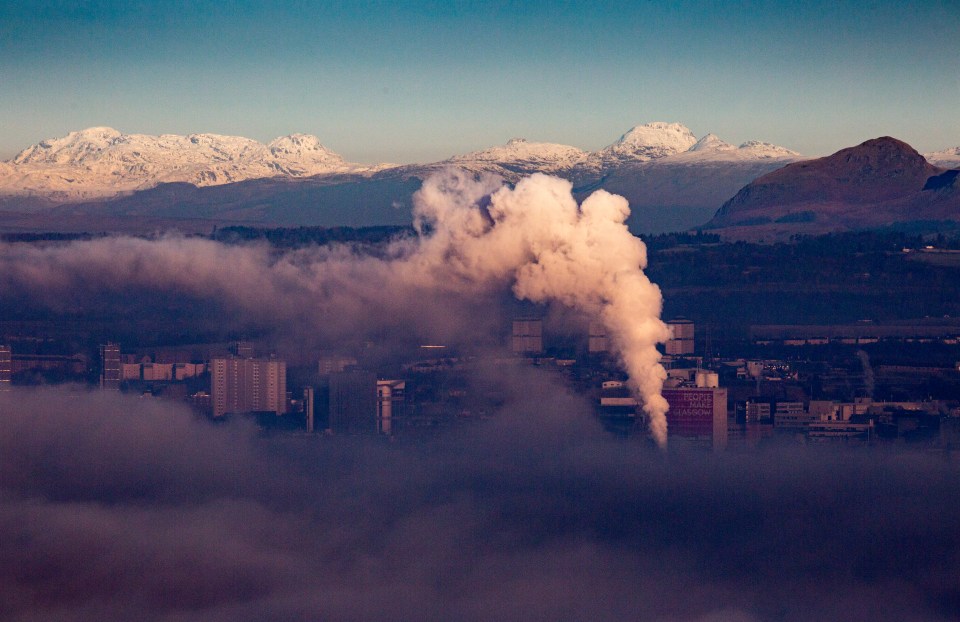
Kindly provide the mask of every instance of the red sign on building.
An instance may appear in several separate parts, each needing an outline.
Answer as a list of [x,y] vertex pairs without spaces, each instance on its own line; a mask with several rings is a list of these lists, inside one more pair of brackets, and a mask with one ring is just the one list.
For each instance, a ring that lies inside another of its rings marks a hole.
[[672,436],[712,436],[714,427],[715,389],[710,388],[698,389],[663,389],[662,394],[671,407],[667,413],[668,433]]

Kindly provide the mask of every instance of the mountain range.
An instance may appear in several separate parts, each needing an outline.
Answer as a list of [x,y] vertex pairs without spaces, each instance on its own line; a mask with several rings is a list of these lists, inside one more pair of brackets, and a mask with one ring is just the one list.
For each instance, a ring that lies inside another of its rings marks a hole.
[[565,145],[514,139],[505,144],[432,163],[403,165],[378,164],[370,166],[352,163],[322,145],[316,137],[296,133],[265,144],[246,138],[201,134],[187,136],[124,134],[110,128],[91,128],[31,146],[0,166],[0,208],[6,228],[42,226],[45,217],[56,216],[61,227],[72,218],[82,225],[84,215],[109,226],[134,226],[134,219],[191,221],[200,228],[216,222],[273,225],[322,225],[403,224],[409,222],[409,201],[424,177],[450,165],[470,171],[495,173],[509,182],[538,171],[569,178],[581,195],[602,187],[627,197],[633,206],[632,227],[638,231],[683,229],[706,221],[721,202],[757,176],[803,157],[793,151],[756,140],[734,147],[711,134],[699,139],[680,123],[653,122],[634,127],[605,148],[592,152]]
[[[709,133],[699,139],[683,124],[655,122],[636,126],[602,149],[590,152],[567,145],[512,139],[503,145],[451,157],[438,162],[406,165],[350,163],[312,136],[296,133],[264,144],[247,138],[204,134],[155,136],[123,133],[107,127],[91,128],[34,144],[0,165],[0,228],[8,230],[43,228],[133,230],[172,226],[200,230],[223,224],[352,226],[410,223],[410,198],[425,177],[445,167],[498,174],[510,183],[537,171],[568,178],[581,198],[599,188],[627,197],[633,210],[628,223],[635,232],[675,231],[698,226],[713,218],[710,226],[727,227],[753,221],[800,220],[810,217],[790,215],[811,210],[795,208],[760,216],[755,198],[778,183],[765,181],[762,191],[748,185],[784,168],[794,171],[810,160],[788,149],[756,140],[734,146]],[[960,148],[926,154],[931,163],[944,167],[960,166]],[[718,213],[717,207],[732,198]]]

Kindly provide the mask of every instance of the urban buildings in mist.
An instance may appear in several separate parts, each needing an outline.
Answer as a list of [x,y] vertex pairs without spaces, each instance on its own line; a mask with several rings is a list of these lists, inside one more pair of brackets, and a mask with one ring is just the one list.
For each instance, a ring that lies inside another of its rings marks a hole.
[[[185,349],[123,351],[121,344],[110,340],[97,346],[97,382],[104,390],[130,392],[188,402],[198,412],[216,419],[248,415],[267,429],[343,435],[387,436],[419,434],[487,416],[499,400],[498,389],[470,380],[484,364],[522,365],[546,374],[592,403],[596,420],[615,435],[646,436],[646,414],[628,387],[618,361],[610,352],[606,332],[595,322],[584,322],[579,338],[552,332],[546,318],[525,316],[510,322],[501,353],[465,354],[438,344],[421,347],[381,368],[358,353],[318,352],[297,366],[291,383],[286,359],[279,356],[256,357],[256,350],[270,351],[270,345],[243,341]],[[814,347],[850,347],[848,367],[784,359],[753,359],[743,356],[710,354],[703,349],[717,345],[704,336],[696,337],[694,322],[681,318],[667,320],[674,337],[664,345],[665,380],[662,395],[670,406],[667,415],[670,444],[719,450],[791,439],[819,443],[870,444],[893,442],[914,442],[941,447],[951,445],[960,401],[948,399],[960,386],[960,368],[874,365],[841,328]],[[18,354],[12,346],[0,346],[0,389],[10,390],[39,373],[55,373],[67,380],[82,378],[87,368],[82,355]],[[784,353],[809,345],[810,337],[800,342],[784,331],[779,349]],[[935,399],[925,394],[930,378],[948,390]],[[758,332],[755,341],[769,349],[770,332]],[[890,396],[878,400],[877,391]],[[806,377],[815,366],[816,377]]]
[[[281,415],[287,412],[287,395],[286,364],[284,360],[271,359],[245,358],[239,355],[229,358],[215,358],[210,361],[210,375],[212,410],[213,417],[221,417],[229,413],[270,412]],[[253,354],[249,350],[243,349],[242,354]]]

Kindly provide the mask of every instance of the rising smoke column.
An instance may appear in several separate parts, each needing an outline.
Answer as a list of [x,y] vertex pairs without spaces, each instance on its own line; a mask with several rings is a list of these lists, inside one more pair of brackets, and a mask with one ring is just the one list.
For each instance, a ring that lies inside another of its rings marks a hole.
[[425,241],[418,260],[433,264],[442,258],[443,273],[451,269],[478,278],[512,278],[515,296],[538,303],[556,301],[601,320],[629,378],[628,384],[649,417],[650,432],[660,447],[666,446],[666,400],[660,395],[665,375],[656,346],[670,338],[669,328],[661,321],[662,299],[660,290],[642,271],[647,266],[646,245],[628,232],[625,221],[631,211],[625,198],[599,190],[578,206],[569,181],[539,174],[523,179],[512,189],[503,185],[491,193],[484,211],[462,208],[479,204],[498,181],[491,179],[472,180],[461,174],[451,173],[427,180],[415,198],[415,213],[420,231],[428,223],[434,234]]
[[[516,297],[538,303],[558,302],[601,321],[629,377],[629,386],[649,417],[651,433],[660,446],[666,444],[666,403],[660,394],[665,375],[655,345],[669,339],[668,327],[659,319],[662,303],[661,291],[645,277],[646,248],[623,224],[630,211],[626,199],[599,190],[578,206],[570,182],[537,173],[508,188],[499,177],[448,170],[428,178],[414,197],[414,220],[419,236],[396,241],[375,256],[345,246],[313,247],[280,253],[263,245],[232,246],[202,239],[177,236],[143,239],[121,236],[47,246],[0,243],[0,295],[15,295],[54,309],[86,308],[94,300],[108,302],[131,288],[216,301],[242,321],[298,335],[323,332],[328,339],[352,338],[399,325],[411,330],[440,322],[459,324],[469,335],[496,297],[510,287]],[[460,315],[472,306],[473,318]]]

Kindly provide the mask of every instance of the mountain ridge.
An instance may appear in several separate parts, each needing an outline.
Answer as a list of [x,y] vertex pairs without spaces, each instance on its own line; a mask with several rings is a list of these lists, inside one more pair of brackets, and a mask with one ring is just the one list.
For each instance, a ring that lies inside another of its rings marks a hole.
[[[85,214],[101,223],[112,219],[128,228],[132,219],[173,220],[276,226],[300,224],[326,226],[407,223],[412,195],[424,178],[450,165],[476,173],[494,173],[510,183],[537,171],[570,179],[579,198],[599,188],[626,197],[632,207],[628,225],[637,233],[693,229],[712,219],[711,226],[731,226],[718,209],[752,182],[776,171],[816,161],[785,148],[760,141],[746,141],[737,147],[710,133],[698,139],[680,123],[654,122],[633,127],[611,144],[592,152],[567,145],[514,138],[503,144],[424,164],[366,166],[350,163],[309,134],[292,134],[263,144],[250,139],[212,134],[170,135],[128,135],[102,126],[43,141],[23,151],[14,160],[0,163],[0,207],[6,215],[0,227],[57,227],[67,215],[79,224]],[[924,211],[924,200],[948,206],[955,179],[944,177],[907,207]],[[907,190],[918,192],[936,168],[903,142],[899,148],[921,169]],[[782,213],[753,215],[762,220],[794,219],[794,224],[810,216],[796,205]],[[164,166],[154,151],[174,155],[177,166]],[[898,201],[908,191],[881,197],[867,197],[871,201]],[[804,195],[808,203],[824,198]]]
[[[348,162],[342,156],[323,146],[317,137],[303,133],[280,137],[265,144],[248,138],[205,133],[184,135],[125,134],[110,127],[93,127],[69,133],[63,137],[45,139],[22,150],[10,160],[0,163],[0,195],[29,197],[55,204],[110,198],[151,188],[161,183],[185,182],[201,187],[272,177],[306,178],[321,175],[352,174],[366,176],[387,170],[429,171],[446,166],[456,166],[477,172],[493,172],[511,181],[537,171],[579,178],[602,175],[607,171],[627,165],[659,160],[683,154],[698,143],[690,129],[678,123],[652,122],[632,127],[614,142],[593,153],[561,144],[512,139],[505,144],[454,156],[438,162],[408,165],[364,165]],[[700,149],[685,158],[691,161],[718,159],[719,150]],[[771,157],[770,153],[748,150],[739,152],[742,159]],[[797,158],[800,154],[778,147],[772,157]]]
[[720,229],[789,230],[840,230],[889,226],[907,222],[960,220],[960,185],[957,181],[957,172],[933,165],[907,143],[884,135],[841,150],[826,157],[795,162],[759,177],[742,188],[721,206],[707,226]]

